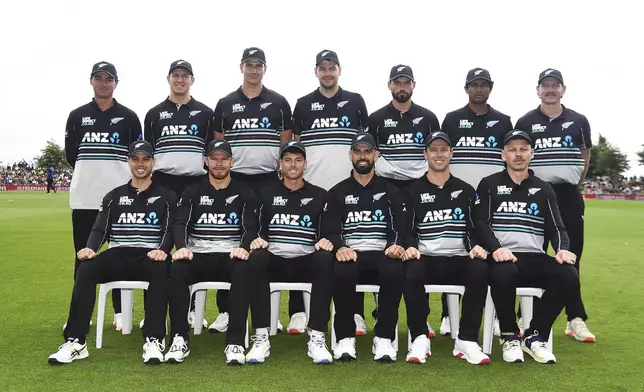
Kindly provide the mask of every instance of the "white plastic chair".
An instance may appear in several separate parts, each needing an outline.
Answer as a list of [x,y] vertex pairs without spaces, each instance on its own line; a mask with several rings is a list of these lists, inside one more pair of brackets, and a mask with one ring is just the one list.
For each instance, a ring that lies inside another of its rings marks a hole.
[[[520,297],[520,306],[523,325],[523,331],[529,328],[533,315],[533,309],[534,297],[541,298],[545,290],[540,288],[518,287],[515,294]],[[483,352],[489,355],[492,353],[492,349],[494,337],[493,333],[494,325],[494,320],[496,316],[496,312],[491,294],[491,290],[488,286],[488,291],[485,308],[484,325]],[[547,342],[547,347],[550,352],[553,352],[553,337],[552,328]]]
[[[195,335],[200,335],[203,329],[203,323],[206,303],[207,295],[207,290],[230,290],[231,284],[227,282],[200,282],[190,286],[191,299],[193,294],[195,295],[195,311],[193,325],[194,326],[193,333]],[[249,348],[249,332],[248,323],[246,323],[245,348]]]
[[304,306],[307,320],[308,323],[310,312],[310,300],[312,283],[299,283],[275,282],[270,284],[270,292],[271,308],[270,312],[271,316],[270,323],[270,330],[269,332],[271,336],[277,334],[277,329],[279,317],[281,297],[281,291],[303,291]]
[[121,289],[121,306],[122,334],[125,335],[131,334],[132,326],[132,316],[134,296],[132,290],[137,289],[147,290],[150,283],[142,281],[114,281],[99,285],[97,320],[96,343],[96,349],[102,348],[103,331],[104,325],[106,301],[106,297],[110,290],[117,289]]
[[[376,303],[378,299],[378,295],[380,287],[379,285],[356,285],[356,292],[369,293],[376,293]],[[332,306],[331,319],[331,349],[334,350],[337,344],[335,330],[334,326],[335,310],[335,306],[334,302]],[[395,337],[392,344],[397,353],[398,351],[398,325],[396,325],[395,332]]]
[[[445,293],[447,298],[447,307],[450,325],[450,335],[453,340],[457,339],[459,330],[460,313],[459,310],[459,296],[464,295],[465,287],[457,285],[425,285],[424,288],[426,293]],[[408,350],[411,350],[412,340],[411,332],[409,329],[408,334]]]

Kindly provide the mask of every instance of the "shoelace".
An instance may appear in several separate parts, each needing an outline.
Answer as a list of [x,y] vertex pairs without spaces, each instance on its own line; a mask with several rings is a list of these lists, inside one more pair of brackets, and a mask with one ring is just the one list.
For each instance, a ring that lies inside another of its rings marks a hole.
[[146,338],[146,342],[149,344],[152,344],[156,346],[156,347],[159,351],[163,351],[163,346],[160,341],[156,338]]
[[320,348],[324,348],[326,347],[326,343],[324,339],[321,338],[316,336],[314,338],[312,335],[311,339],[311,343],[312,341],[314,345]]
[[58,350],[66,349],[72,351],[74,351],[75,350],[73,346],[76,343],[78,343],[78,339],[71,339],[71,338],[66,341],[66,342],[61,345],[60,345]]
[[252,335],[251,337],[251,341],[253,341],[254,348],[255,347],[257,347],[266,342],[268,339],[267,335]]
[[226,352],[230,352],[236,354],[242,354],[244,353],[241,347],[241,346],[236,345],[232,345],[227,347]]
[[520,347],[520,343],[519,340],[509,340],[505,342],[504,345],[506,349],[511,349],[518,348]]
[[571,329],[574,329],[576,334],[579,335],[583,335],[588,333],[589,331],[585,323],[579,322],[571,322]]
[[183,351],[181,352],[187,351],[188,347],[188,346],[186,342],[183,338],[178,339],[176,336],[173,341],[172,345],[170,349],[171,352],[176,351]]

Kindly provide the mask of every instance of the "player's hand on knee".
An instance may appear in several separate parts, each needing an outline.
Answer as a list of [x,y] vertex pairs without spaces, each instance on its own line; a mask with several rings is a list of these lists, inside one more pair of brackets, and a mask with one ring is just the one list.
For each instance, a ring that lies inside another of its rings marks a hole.
[[561,264],[575,264],[576,260],[576,255],[573,253],[567,250],[560,250],[556,253],[555,257],[556,261]]
[[333,245],[330,241],[325,238],[321,238],[315,245],[315,249],[317,250],[330,251],[328,252],[333,251]]
[[336,259],[341,262],[357,261],[357,256],[356,252],[352,249],[348,247],[341,247],[336,253]]
[[164,251],[159,249],[155,249],[148,252],[147,256],[151,259],[155,261],[165,261],[167,257],[167,255]]
[[263,239],[264,238],[259,237],[257,238],[251,242],[251,247],[250,245],[251,250],[259,249],[268,247],[268,242]]
[[412,259],[420,259],[421,255],[418,249],[414,247],[411,247],[406,250],[405,251],[402,260],[405,261]]
[[173,261],[180,260],[192,260],[193,258],[193,254],[189,249],[185,248],[182,248],[178,250],[173,254],[172,259]]
[[492,255],[495,261],[498,262],[504,262],[509,261],[513,262],[513,263],[517,261],[517,259],[509,249],[505,248],[500,248],[495,251],[494,251]]
[[473,259],[477,258],[483,260],[487,259],[488,253],[485,249],[478,245],[477,245],[473,247],[469,253],[469,258]]
[[96,255],[95,251],[89,248],[84,248],[80,250],[79,250],[77,254],[78,259],[81,260],[88,260],[94,258]]
[[248,260],[249,256],[249,252],[242,248],[235,248],[230,252],[230,257],[231,259],[235,259]]
[[405,253],[405,249],[402,247],[398,245],[394,244],[389,247],[385,250],[385,255],[391,258],[396,259],[403,259]]

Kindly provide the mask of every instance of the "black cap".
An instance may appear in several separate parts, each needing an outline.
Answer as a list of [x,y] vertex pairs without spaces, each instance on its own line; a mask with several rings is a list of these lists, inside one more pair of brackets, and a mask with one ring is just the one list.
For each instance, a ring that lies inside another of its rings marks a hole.
[[117,73],[116,69],[114,65],[110,63],[105,61],[101,61],[93,65],[92,69],[91,76],[99,72],[104,72],[106,73],[110,76],[116,79],[118,79]]
[[337,64],[340,65],[337,53],[333,51],[325,49],[320,52],[316,55],[316,66],[321,62],[325,60],[333,61]]
[[222,152],[232,157],[232,149],[229,142],[224,140],[213,140],[207,145],[206,152],[206,156],[208,156],[215,152]]
[[516,129],[509,132],[505,135],[503,144],[505,145],[506,144],[510,141],[516,139],[522,139],[526,141],[531,145],[532,141],[529,135],[525,132],[521,130],[516,130]]
[[177,68],[183,68],[192,74],[193,74],[193,71],[192,66],[189,62],[180,59],[173,62],[171,65],[168,73],[170,74],[174,70]]
[[154,151],[153,146],[148,141],[139,140],[130,144],[129,149],[129,157],[134,157],[138,152],[142,152],[150,157],[154,157]]
[[263,63],[265,64],[266,63],[266,59],[264,51],[262,49],[255,47],[251,47],[245,49],[242,56],[241,63],[244,63],[250,60],[258,60]]
[[555,69],[550,68],[543,71],[539,74],[538,84],[539,84],[543,81],[542,80],[548,77],[552,77],[558,79],[563,85],[564,83],[563,77],[560,71]]
[[413,71],[412,71],[411,67],[407,65],[400,64],[393,67],[392,68],[390,72],[390,81],[396,79],[394,78],[403,77],[407,77],[414,81]]
[[371,134],[364,132],[363,132],[355,134],[352,138],[351,143],[351,149],[360,144],[364,144],[372,148],[377,150],[377,144],[374,138]]
[[485,80],[493,84],[489,71],[479,67],[478,67],[468,71],[466,79],[465,86],[468,86],[472,81],[480,79]]
[[306,151],[304,146],[300,141],[294,140],[289,140],[281,145],[280,150],[280,159],[283,158],[283,157],[286,152],[297,153],[302,154],[306,159]]
[[432,142],[438,139],[444,140],[450,147],[451,149],[451,141],[447,133],[441,131],[437,131],[432,133],[426,138],[425,143],[425,148],[427,149]]

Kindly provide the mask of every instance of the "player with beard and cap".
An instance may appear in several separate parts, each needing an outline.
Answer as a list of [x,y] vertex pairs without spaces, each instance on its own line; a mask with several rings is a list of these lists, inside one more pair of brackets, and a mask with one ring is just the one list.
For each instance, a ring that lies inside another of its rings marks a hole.
[[[507,165],[506,169],[482,179],[477,189],[477,198],[474,209],[475,231],[481,244],[492,256],[488,258],[489,280],[492,296],[500,324],[503,359],[507,362],[523,362],[523,350],[540,363],[555,363],[556,359],[545,343],[554,322],[565,305],[580,298],[579,276],[574,266],[576,255],[569,250],[569,241],[556,201],[556,196],[551,185],[538,177],[529,167],[534,155],[530,136],[522,130],[514,130],[505,135],[502,156]],[[526,285],[541,288],[545,290],[534,310],[533,318],[525,333],[525,338],[521,340],[515,314],[516,288]],[[543,245],[546,238],[550,241],[556,254],[550,257],[544,250]]]
[[[468,104],[461,108],[447,113],[441,127],[442,131],[448,134],[452,142],[453,157],[450,163],[450,170],[453,175],[463,180],[473,187],[477,187],[482,178],[504,169],[504,163],[501,157],[502,141],[506,133],[513,129],[510,117],[491,107],[488,102],[494,83],[488,70],[478,67],[468,71],[464,87],[465,92],[468,96]],[[443,312],[440,330],[441,336],[450,334],[450,324],[446,309],[446,296],[443,294]]]
[[[144,122],[144,139],[148,141],[154,146],[157,162],[153,176],[156,183],[160,184],[173,191],[179,198],[189,185],[199,182],[206,173],[203,162],[203,158],[206,146],[214,137],[212,130],[212,123],[213,111],[206,105],[198,101],[190,95],[190,91],[195,81],[192,64],[182,59],[171,62],[166,80],[170,88],[170,94],[165,100],[149,110],[146,115]],[[194,317],[194,303],[188,316],[191,324]],[[204,326],[208,325],[204,319]]]
[[[527,113],[518,120],[515,127],[529,133],[533,139],[534,157],[531,166],[536,176],[550,183],[554,190],[563,221],[570,239],[570,250],[578,257],[574,267],[579,271],[579,263],[583,252],[584,236],[584,223],[585,205],[579,187],[583,182],[589,167],[592,145],[590,125],[586,116],[564,106],[561,101],[566,91],[562,73],[555,69],[546,69],[539,74],[537,89],[537,94],[541,101],[539,107]],[[588,317],[581,296],[578,301],[566,304],[566,310],[568,322],[564,333],[582,342],[595,342],[595,335],[588,330],[585,322]],[[546,241],[544,249],[549,247]]]
[[355,327],[353,316],[363,299],[355,293],[357,284],[376,284],[380,286],[378,299],[379,311],[373,339],[374,360],[381,362],[395,362],[397,355],[392,343],[395,338],[398,313],[403,287],[403,265],[401,261],[405,245],[405,215],[399,190],[375,174],[374,166],[379,158],[375,140],[370,134],[358,134],[353,137],[349,157],[354,169],[348,178],[332,187],[327,194],[327,210],[323,216],[323,236],[331,241],[336,252],[335,275],[333,287],[336,312],[334,329],[336,333],[337,345],[334,350],[334,359],[339,360],[356,360]]
[[251,271],[251,298],[250,305],[253,326],[256,330],[253,347],[246,356],[246,363],[263,363],[270,354],[270,346],[268,331],[270,316],[270,282],[308,282],[312,283],[311,294],[310,319],[307,325],[309,334],[308,355],[315,364],[328,364],[334,361],[326,346],[325,334],[330,316],[329,310],[333,291],[333,245],[321,235],[322,215],[325,205],[326,191],[304,180],[303,174],[307,164],[307,152],[302,143],[292,140],[282,144],[279,163],[283,174],[283,180],[263,189],[259,211],[259,235],[251,244],[251,255],[249,260]]
[[[432,132],[439,130],[439,121],[433,112],[413,102],[412,97],[416,84],[412,68],[408,65],[400,64],[391,68],[388,85],[392,98],[391,102],[369,116],[368,131],[375,139],[380,153],[375,169],[377,175],[387,180],[402,191],[417,179],[423,176],[426,170],[426,164],[423,158],[424,142],[427,136]],[[429,326],[429,336],[434,337],[434,330]]]
[[[335,51],[325,49],[317,53],[315,61],[315,74],[319,82],[319,87],[311,93],[298,99],[293,112],[293,128],[294,138],[301,141],[307,149],[308,165],[305,174],[306,180],[327,190],[349,174],[351,170],[350,162],[345,159],[350,147],[351,138],[366,129],[368,116],[366,105],[361,95],[343,89],[338,85],[342,70],[338,55]],[[301,292],[291,292],[289,304],[289,312],[291,320],[287,329],[288,333],[301,333],[305,332],[306,318]],[[366,334],[363,306],[359,306],[355,318],[358,335]]]
[[[111,189],[126,182],[130,175],[127,162],[128,146],[141,137],[141,124],[139,118],[133,111],[119,103],[112,97],[119,82],[116,67],[108,62],[102,61],[93,65],[90,78],[94,96],[91,102],[72,111],[67,121],[65,136],[65,146],[66,160],[74,170],[70,187],[70,207],[72,211],[72,225],[74,246],[76,253],[85,247],[98,213],[102,198]],[[117,330],[121,330],[120,305],[120,290],[112,290],[112,297],[115,317],[113,325]],[[76,256],[74,268],[74,279],[80,262]]]
[[[219,100],[215,109],[213,125],[216,139],[225,139],[230,143],[236,161],[232,168],[231,177],[243,180],[258,196],[266,186],[278,182],[277,166],[280,144],[292,139],[292,114],[290,104],[283,96],[263,85],[263,78],[267,69],[266,55],[262,49],[254,47],[244,49],[239,67],[243,77],[242,86]],[[218,290],[217,299],[219,315],[209,328],[209,332],[225,332],[228,325],[228,292]],[[302,303],[301,297],[296,303]]]
[[165,356],[165,362],[180,363],[190,354],[188,324],[186,316],[189,309],[190,285],[205,281],[221,281],[230,282],[230,326],[227,330],[226,364],[245,364],[244,339],[249,301],[249,272],[247,260],[249,255],[251,241],[257,237],[256,197],[253,191],[241,181],[230,177],[230,170],[234,163],[230,143],[220,140],[213,140],[207,146],[205,162],[209,172],[199,183],[189,186],[184,192],[179,201],[174,228],[174,237],[177,250],[173,256],[173,262],[170,272],[170,311],[172,344]]

